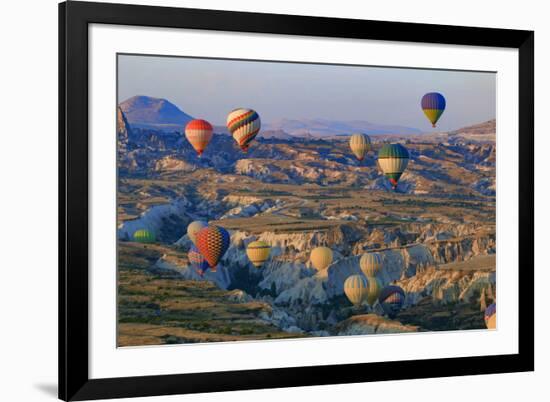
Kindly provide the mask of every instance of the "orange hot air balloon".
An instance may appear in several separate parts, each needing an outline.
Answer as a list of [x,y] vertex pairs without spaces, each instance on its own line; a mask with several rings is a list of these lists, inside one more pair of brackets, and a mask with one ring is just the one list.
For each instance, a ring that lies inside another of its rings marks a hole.
[[187,139],[193,147],[200,157],[211,140],[213,135],[213,130],[212,125],[208,122],[204,120],[197,119],[189,122],[185,129],[185,135]]
[[199,231],[196,235],[196,247],[206,260],[212,271],[215,272],[218,263],[229,247],[230,243],[230,235],[224,228],[217,226],[207,226]]

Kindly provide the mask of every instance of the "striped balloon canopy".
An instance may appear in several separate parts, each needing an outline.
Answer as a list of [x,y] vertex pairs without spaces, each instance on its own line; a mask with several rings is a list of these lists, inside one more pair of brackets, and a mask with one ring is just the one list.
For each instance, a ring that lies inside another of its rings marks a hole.
[[155,242],[156,238],[153,232],[146,229],[139,229],[134,232],[133,236],[133,240],[140,243],[151,243]]
[[325,269],[332,263],[333,259],[333,254],[331,249],[327,247],[317,247],[311,251],[310,256],[310,260],[313,266],[319,271],[321,271]]
[[209,226],[202,229],[196,234],[196,247],[206,260],[212,271],[215,271],[217,265],[229,247],[230,241],[230,235],[224,228],[217,226]]
[[246,250],[247,255],[252,264],[257,268],[259,268],[268,260],[271,250],[271,246],[267,243],[263,241],[254,241],[249,243]]
[[192,242],[195,246],[196,244],[196,235],[199,231],[208,226],[207,222],[201,221],[193,221],[188,225],[187,229],[187,233],[189,238]]
[[209,264],[204,257],[199,251],[194,244],[190,249],[188,253],[188,259],[192,266],[198,274],[202,277],[207,269],[209,268]]
[[401,309],[404,303],[405,299],[405,294],[402,288],[398,286],[390,285],[385,287],[381,290],[380,295],[378,300],[384,311],[390,318],[394,318]]
[[445,109],[446,105],[446,101],[444,97],[439,93],[435,92],[431,92],[425,94],[422,98],[421,102],[421,106],[424,113],[428,119],[432,123],[432,127],[436,127],[437,122],[443,113]]
[[362,275],[351,275],[345,280],[344,285],[344,292],[349,300],[354,306],[358,307],[367,299],[368,293],[368,280]]
[[247,151],[251,143],[260,131],[261,125],[261,121],[257,112],[251,109],[239,108],[230,112],[227,117],[227,127],[240,148],[245,152]]
[[378,253],[366,253],[361,256],[360,261],[360,267],[365,276],[370,277],[374,277],[381,271],[382,267],[382,256]]
[[211,140],[213,135],[213,129],[212,125],[208,122],[200,119],[196,119],[191,121],[186,125],[185,130],[185,135],[187,139],[200,157],[204,151]]
[[487,307],[484,313],[484,320],[486,325],[488,329],[495,329],[496,327],[496,303],[493,303]]
[[383,287],[380,281],[375,277],[368,277],[368,279],[367,302],[371,307],[375,304],[379,297],[382,289],[383,289]]
[[386,144],[378,151],[378,163],[379,167],[390,182],[393,189],[397,188],[398,181],[407,167],[410,157],[408,150],[401,144],[397,143],[395,144]]
[[363,160],[365,155],[371,148],[371,142],[370,137],[365,134],[360,133],[356,133],[351,135],[349,144],[351,150],[359,161]]

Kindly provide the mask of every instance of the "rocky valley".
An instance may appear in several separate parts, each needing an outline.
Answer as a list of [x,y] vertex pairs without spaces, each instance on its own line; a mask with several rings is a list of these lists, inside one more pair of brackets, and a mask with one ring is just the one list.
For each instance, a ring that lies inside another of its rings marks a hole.
[[[279,130],[277,135],[259,137],[245,154],[226,132],[215,133],[203,156],[199,158],[180,131],[161,130],[144,123],[133,125],[120,108],[118,112],[118,190],[119,346],[130,345],[393,333],[484,328],[483,307],[496,300],[496,154],[494,121],[447,133],[422,134],[416,133],[371,135],[374,149],[360,162],[349,152],[349,136],[298,136]],[[378,252],[382,257],[382,269],[378,277],[381,285],[398,284],[406,293],[402,310],[390,319],[378,304],[353,306],[344,294],[344,281],[351,275],[362,275],[358,260],[364,252]],[[197,219],[229,230],[230,244],[215,273],[208,269],[202,277],[191,266],[187,254],[193,244],[186,233],[188,224]],[[377,151],[386,141],[403,143],[411,153],[409,164],[395,191],[380,172],[376,160]],[[271,245],[270,259],[260,268],[253,267],[246,254],[247,245],[259,239]],[[335,257],[327,269],[317,270],[309,260],[311,249],[320,246],[330,247]],[[132,234],[143,228],[156,233],[155,244],[134,243]]]

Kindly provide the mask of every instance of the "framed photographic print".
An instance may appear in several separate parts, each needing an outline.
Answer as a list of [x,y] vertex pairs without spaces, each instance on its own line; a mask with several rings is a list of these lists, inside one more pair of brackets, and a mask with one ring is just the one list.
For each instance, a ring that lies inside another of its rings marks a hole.
[[60,265],[59,398],[77,400],[525,371],[534,370],[533,151],[534,77],[534,32],[526,31],[95,3],[68,2],[60,4]]

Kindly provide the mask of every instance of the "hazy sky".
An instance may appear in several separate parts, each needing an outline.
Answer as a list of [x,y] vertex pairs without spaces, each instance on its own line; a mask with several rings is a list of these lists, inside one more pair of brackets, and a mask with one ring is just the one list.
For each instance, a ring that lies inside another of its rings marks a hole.
[[373,123],[401,125],[431,131],[431,125],[425,117],[420,107],[420,100],[424,93],[434,91],[442,93],[447,101],[447,107],[437,126],[440,130],[450,130],[496,118],[496,74],[490,73],[325,65],[285,63],[120,55],[119,60],[119,102],[135,95],[145,95],[167,99],[192,116],[209,120],[212,124],[223,125],[228,112],[237,107],[247,107],[256,109],[265,124],[281,119],[323,118],[333,120],[366,120]]

